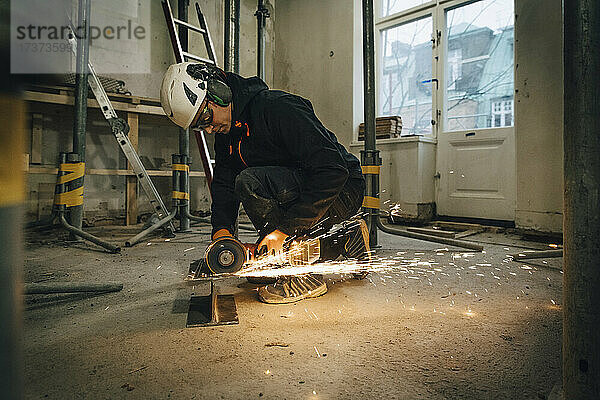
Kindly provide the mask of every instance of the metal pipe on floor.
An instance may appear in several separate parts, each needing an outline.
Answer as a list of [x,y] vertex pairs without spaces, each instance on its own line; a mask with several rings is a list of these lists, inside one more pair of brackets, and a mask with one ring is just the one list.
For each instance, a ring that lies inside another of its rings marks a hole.
[[224,24],[224,70],[230,72],[239,73],[239,16],[240,0],[225,0],[224,5],[224,13],[225,17]]
[[418,233],[410,232],[393,228],[387,227],[377,218],[377,227],[383,232],[400,236],[421,240],[438,243],[459,247],[468,249],[480,252],[483,250],[483,246],[470,242],[430,235]]
[[554,258],[563,256],[563,250],[562,249],[558,250],[547,250],[541,251],[525,252],[509,255],[515,260],[538,259],[543,258]]
[[[376,149],[375,114],[375,72],[373,0],[362,0],[362,6],[363,40],[363,65],[364,105],[365,140],[364,148],[361,152],[361,163],[363,167],[373,167],[378,168],[381,163],[379,153]],[[370,242],[373,247],[377,245],[377,232],[379,217],[379,206],[378,202],[379,192],[379,178],[378,174],[370,173],[366,175],[366,188],[364,210],[367,214],[366,218],[370,234]]]
[[[78,24],[76,31],[78,35],[77,39],[76,68],[76,78],[74,108],[73,143],[73,152],[79,155],[79,162],[85,162],[86,138],[87,110],[88,84],[89,40],[90,36],[90,16],[91,0],[79,0],[78,5]],[[79,229],[82,228],[83,211],[84,207],[83,204],[77,206],[71,207],[69,211],[69,220],[71,225]],[[83,176],[78,179],[78,186],[83,186],[84,180]],[[71,234],[71,239],[75,240],[76,236]]]
[[565,399],[600,399],[600,336],[598,332],[600,320],[600,157],[600,84],[598,78],[600,67],[600,2],[591,0],[563,0],[564,90],[564,154],[563,271],[563,334],[562,349],[563,395]]
[[90,292],[99,292],[104,293],[121,291],[123,288],[123,283],[29,283],[24,285],[24,294],[28,295],[37,294],[75,293]]
[[142,231],[132,238],[125,242],[126,247],[131,247],[138,243],[146,236],[152,232],[160,228],[168,223],[177,216],[178,212],[177,213],[177,206],[169,215],[158,221],[156,223]]
[[63,227],[73,234],[73,236],[80,237],[93,243],[104,248],[113,253],[119,253],[122,249],[118,246],[113,245],[99,238],[73,226],[68,223],[63,212],[59,212],[59,220]]

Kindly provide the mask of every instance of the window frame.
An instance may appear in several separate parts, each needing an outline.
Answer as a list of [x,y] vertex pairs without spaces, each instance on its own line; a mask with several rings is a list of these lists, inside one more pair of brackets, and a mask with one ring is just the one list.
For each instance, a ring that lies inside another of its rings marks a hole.
[[[376,39],[375,53],[376,53],[376,85],[376,99],[375,103],[376,107],[376,115],[380,116],[384,112],[381,110],[380,97],[381,84],[383,77],[383,63],[380,57],[383,53],[383,31],[407,24],[430,17],[432,22],[432,36],[435,36],[435,16],[433,8],[437,3],[431,2],[425,5],[421,5],[379,20],[375,23]],[[432,83],[432,109],[431,118],[436,121],[431,130],[431,134],[421,135],[417,136],[424,137],[433,138],[437,137],[437,128],[439,125],[437,120],[434,116],[434,112],[437,108],[437,94],[439,87],[439,81],[435,82],[436,68],[437,61],[433,55],[436,51],[436,43],[433,43],[432,50]],[[377,0],[379,4],[382,0]],[[433,86],[437,86],[434,91]]]
[[[376,108],[376,115],[382,115],[383,111],[380,107],[381,84],[383,77],[382,46],[384,30],[392,28],[431,16],[432,20],[432,80],[432,119],[434,123],[430,134],[418,136],[422,138],[436,139],[440,133],[449,133],[462,132],[458,130],[446,131],[447,114],[446,77],[447,73],[446,68],[447,46],[448,42],[447,34],[446,13],[450,10],[478,2],[483,0],[432,0],[420,5],[384,17],[380,16],[384,0],[375,0],[376,13],[374,20],[376,72],[375,80],[376,96],[375,102]],[[470,129],[465,131],[475,131],[489,129],[514,129],[515,109],[514,97],[513,95],[512,126]]]

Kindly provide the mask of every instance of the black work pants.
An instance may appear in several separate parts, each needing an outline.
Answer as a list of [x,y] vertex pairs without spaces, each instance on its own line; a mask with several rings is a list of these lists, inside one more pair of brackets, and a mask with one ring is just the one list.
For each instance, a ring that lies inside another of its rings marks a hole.
[[[286,210],[298,200],[305,183],[301,170],[275,166],[267,166],[265,167],[253,167],[245,169],[236,177],[235,186],[235,192],[242,203],[247,214],[253,224],[258,231],[261,238],[278,228]],[[365,180],[361,177],[350,177],[331,205],[319,221],[314,221],[312,226],[321,221],[319,228],[328,229],[335,224],[339,223],[355,215],[359,210],[362,204],[365,187]],[[287,221],[287,225],[302,230],[302,223],[294,224],[294,221]]]

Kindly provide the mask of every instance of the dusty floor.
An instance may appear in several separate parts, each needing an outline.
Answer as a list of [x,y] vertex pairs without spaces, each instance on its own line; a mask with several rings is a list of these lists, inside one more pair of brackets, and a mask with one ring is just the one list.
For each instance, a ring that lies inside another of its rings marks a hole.
[[[545,399],[560,376],[561,318],[561,259],[535,260],[528,264],[506,260],[506,254],[520,252],[523,248],[548,249],[547,244],[524,242],[508,234],[481,233],[467,239],[485,242],[485,253],[471,253],[441,245],[381,234],[379,257],[397,257],[399,268],[358,281],[330,275],[327,295],[290,305],[267,305],[257,302],[255,288],[242,279],[230,279],[221,284],[221,293],[235,294],[240,325],[205,328],[185,328],[189,295],[208,293],[208,284],[190,285],[182,281],[191,260],[199,258],[207,243],[208,227],[203,227],[190,234],[179,234],[169,242],[157,237],[113,256],[85,243],[67,245],[52,238],[53,233],[30,235],[25,255],[25,282],[123,282],[123,292],[99,295],[25,296],[24,331],[27,398],[76,399],[250,399],[338,399],[359,398],[456,399]],[[89,229],[118,244],[137,232],[119,227]],[[422,263],[406,267],[407,261],[413,259]]]

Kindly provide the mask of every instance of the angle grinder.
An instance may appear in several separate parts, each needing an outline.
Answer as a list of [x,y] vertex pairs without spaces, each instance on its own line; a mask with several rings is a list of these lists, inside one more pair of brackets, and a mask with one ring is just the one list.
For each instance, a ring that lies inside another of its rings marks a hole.
[[205,252],[204,259],[207,267],[211,274],[216,274],[233,273],[238,272],[251,257],[250,251],[246,245],[232,237],[220,237],[211,243],[207,248]]

